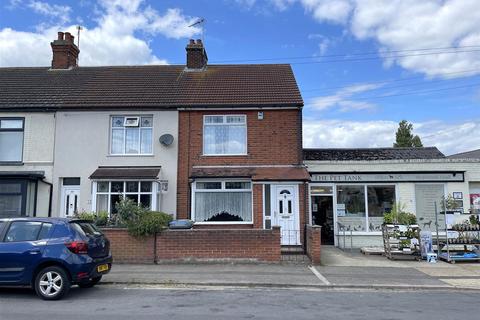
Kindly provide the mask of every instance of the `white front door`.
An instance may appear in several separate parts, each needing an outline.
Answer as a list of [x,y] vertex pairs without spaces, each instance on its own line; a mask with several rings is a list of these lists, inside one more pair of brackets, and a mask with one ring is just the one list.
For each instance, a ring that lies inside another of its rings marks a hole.
[[65,217],[70,217],[77,213],[78,211],[80,191],[80,187],[78,186],[69,186],[67,187],[63,187],[62,190],[62,216]]
[[273,223],[272,225],[281,227],[281,245],[300,245],[300,237],[299,214],[297,185],[271,185],[274,191],[272,199],[272,208],[274,208],[273,217]]

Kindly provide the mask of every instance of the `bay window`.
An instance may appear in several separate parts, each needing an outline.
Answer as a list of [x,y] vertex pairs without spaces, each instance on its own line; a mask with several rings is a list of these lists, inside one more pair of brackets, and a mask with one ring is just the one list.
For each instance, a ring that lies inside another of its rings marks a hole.
[[0,162],[21,162],[23,158],[23,151],[24,129],[24,118],[0,118]]
[[153,132],[153,116],[111,116],[111,130],[110,153],[113,155],[148,155],[152,154],[153,144],[152,136]]
[[247,181],[202,181],[193,184],[192,201],[192,217],[197,222],[252,222],[252,191],[251,182]]
[[205,155],[243,155],[247,154],[247,136],[246,115],[206,115],[204,118],[203,145],[203,151]]
[[371,231],[380,232],[384,214],[391,212],[395,202],[395,185],[336,185],[337,197],[337,221],[345,226],[346,230],[366,232]]
[[97,181],[96,186],[95,203],[97,207],[93,210],[97,212],[104,211],[114,214],[117,212],[116,205],[122,198],[128,198],[140,205],[151,210],[157,210],[156,205],[158,187],[154,182],[150,181]]

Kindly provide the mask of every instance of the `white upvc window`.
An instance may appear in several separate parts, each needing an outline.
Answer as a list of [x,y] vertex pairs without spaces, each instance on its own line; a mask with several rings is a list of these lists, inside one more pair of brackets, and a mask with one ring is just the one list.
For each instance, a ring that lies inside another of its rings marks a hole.
[[220,181],[222,180],[207,180],[194,182],[192,188],[192,219],[197,223],[252,223],[252,185],[250,181],[232,180]]
[[23,154],[24,132],[24,118],[0,118],[0,162],[22,162]]
[[111,155],[151,155],[153,152],[153,118],[151,115],[145,116],[118,116],[116,115],[111,117],[110,152]]
[[152,181],[140,181],[95,181],[93,188],[93,211],[97,212],[104,211],[108,212],[110,214],[116,214],[116,204],[123,198],[131,199],[141,206],[151,210],[158,210],[159,192],[160,191],[158,182]]
[[204,155],[247,155],[247,132],[246,115],[204,115],[203,140],[203,151]]

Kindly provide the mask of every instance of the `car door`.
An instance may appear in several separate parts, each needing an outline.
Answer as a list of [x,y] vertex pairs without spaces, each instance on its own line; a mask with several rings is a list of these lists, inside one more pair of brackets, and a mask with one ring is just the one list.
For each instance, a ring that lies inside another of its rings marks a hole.
[[0,282],[4,283],[21,284],[28,284],[31,279],[33,270],[41,260],[43,252],[47,243],[46,239],[53,228],[52,224],[39,221],[34,221],[20,220],[10,222],[4,231],[0,244]]

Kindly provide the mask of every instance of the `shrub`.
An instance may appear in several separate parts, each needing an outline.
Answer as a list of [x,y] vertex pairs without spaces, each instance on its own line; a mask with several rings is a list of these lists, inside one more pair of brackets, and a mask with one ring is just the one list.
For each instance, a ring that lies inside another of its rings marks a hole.
[[146,211],[138,215],[135,219],[130,221],[127,225],[129,233],[133,236],[138,237],[143,237],[155,234],[165,229],[168,225],[168,224],[172,219],[171,215],[162,212]]
[[96,214],[92,212],[87,212],[83,211],[79,213],[78,212],[74,214],[74,217],[77,219],[83,220],[90,221],[94,222],[96,218]]
[[98,226],[106,226],[108,222],[109,216],[108,212],[104,211],[101,211],[97,213],[93,212],[87,212],[83,211],[75,214],[74,217],[81,220],[91,221],[97,225]]
[[117,215],[116,219],[118,224],[123,225],[127,225],[131,222],[137,220],[138,217],[149,211],[143,207],[138,205],[134,200],[127,198],[121,198],[120,201],[115,204],[115,207],[117,211]]
[[96,225],[99,226],[105,226],[108,224],[109,218],[109,213],[106,211],[99,211],[96,215],[94,220]]

